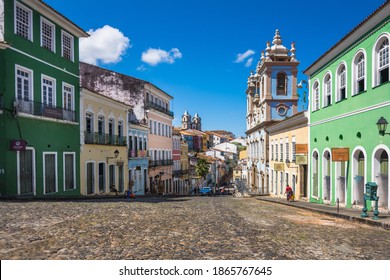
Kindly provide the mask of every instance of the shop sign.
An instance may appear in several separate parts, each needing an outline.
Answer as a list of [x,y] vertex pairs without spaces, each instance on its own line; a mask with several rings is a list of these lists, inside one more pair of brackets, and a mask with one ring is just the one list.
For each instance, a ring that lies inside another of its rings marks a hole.
[[296,154],[307,154],[308,152],[308,145],[306,144],[296,144]]
[[349,148],[332,148],[332,160],[333,162],[348,161],[349,159]]
[[295,164],[298,165],[307,165],[307,155],[296,155],[296,159]]
[[28,141],[22,140],[18,139],[20,140],[11,140],[10,143],[10,150],[13,151],[24,151],[26,150],[27,142]]
[[284,163],[274,163],[274,170],[277,171],[284,171]]

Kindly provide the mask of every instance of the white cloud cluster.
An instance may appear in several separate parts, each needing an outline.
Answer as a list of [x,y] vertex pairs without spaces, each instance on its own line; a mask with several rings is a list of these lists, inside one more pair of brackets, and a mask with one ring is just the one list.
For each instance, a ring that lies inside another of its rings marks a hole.
[[250,67],[252,65],[253,61],[253,57],[252,56],[256,53],[252,50],[250,49],[246,51],[247,52],[237,54],[236,57],[235,63],[240,63],[246,60],[245,67]]
[[125,37],[123,33],[118,29],[112,27],[108,25],[106,25],[101,28],[95,30],[91,29],[88,33],[90,37],[80,39],[80,60],[84,62],[96,65],[100,62],[105,64],[116,63],[122,60],[122,56],[126,53],[126,50],[130,47],[130,42],[129,38]]
[[149,48],[148,50],[143,52],[142,55],[141,59],[143,62],[148,64],[152,66],[155,66],[161,63],[165,63],[172,64],[174,63],[176,59],[178,59],[182,58],[182,53],[177,48],[173,48],[169,51],[167,51],[160,49]]

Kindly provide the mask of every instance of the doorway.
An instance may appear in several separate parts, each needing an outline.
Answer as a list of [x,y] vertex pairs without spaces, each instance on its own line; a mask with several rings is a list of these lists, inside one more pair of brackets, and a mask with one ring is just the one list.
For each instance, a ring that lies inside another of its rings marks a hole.
[[35,167],[34,163],[35,153],[33,149],[27,149],[24,151],[19,151],[18,154],[18,174],[19,194],[31,194],[35,192]]

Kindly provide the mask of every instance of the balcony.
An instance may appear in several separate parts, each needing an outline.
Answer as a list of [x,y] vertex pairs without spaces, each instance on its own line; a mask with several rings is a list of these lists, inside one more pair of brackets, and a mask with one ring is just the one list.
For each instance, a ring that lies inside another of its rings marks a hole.
[[45,117],[74,122],[77,122],[76,115],[75,111],[68,110],[61,107],[57,107],[42,103],[29,100],[16,100],[14,103],[14,107],[18,113],[23,113],[32,115]]
[[162,106],[150,101],[146,101],[145,105],[145,109],[153,109],[168,115],[169,116],[174,117],[174,113],[166,108]]
[[149,156],[149,154],[147,150],[130,150],[128,156],[129,159],[138,158],[144,158]]
[[149,167],[166,166],[173,165],[173,160],[171,159],[169,160],[153,160],[149,162]]
[[84,140],[85,144],[97,144],[104,145],[121,146],[125,146],[127,145],[127,141],[126,137],[122,136],[113,135],[107,134],[101,134],[97,132],[91,132],[85,131],[84,136]]

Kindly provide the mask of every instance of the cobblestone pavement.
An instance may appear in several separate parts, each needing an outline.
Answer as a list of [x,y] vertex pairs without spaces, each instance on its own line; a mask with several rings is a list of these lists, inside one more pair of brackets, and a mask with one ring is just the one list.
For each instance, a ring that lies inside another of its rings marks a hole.
[[269,203],[250,198],[235,198],[226,196],[220,197],[142,198],[137,198],[129,202],[123,199],[76,201],[58,201],[0,202],[0,259],[111,259],[115,260],[128,259],[156,260],[160,259],[181,260],[200,259],[205,260],[264,259],[271,260],[300,259],[330,259],[334,260],[357,259],[381,259],[390,260],[390,231],[283,205]]

